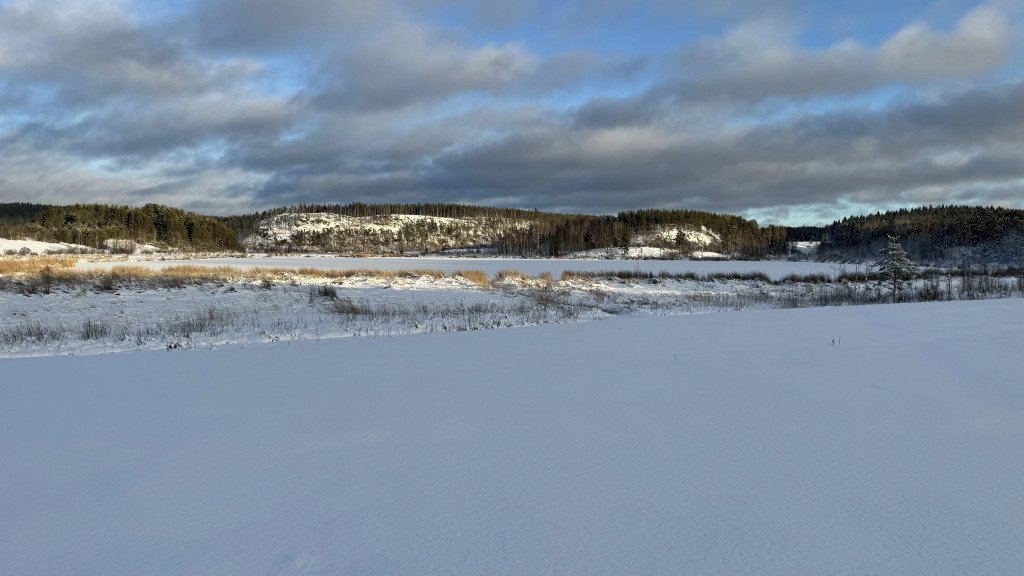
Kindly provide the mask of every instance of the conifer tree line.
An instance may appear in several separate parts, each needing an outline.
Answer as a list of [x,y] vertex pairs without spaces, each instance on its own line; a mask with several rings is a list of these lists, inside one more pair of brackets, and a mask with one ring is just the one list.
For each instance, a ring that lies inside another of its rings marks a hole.
[[[720,238],[705,249],[742,258],[761,258],[785,255],[787,241],[821,240],[820,259],[877,260],[887,247],[889,235],[898,236],[910,259],[920,262],[1024,264],[1024,210],[994,207],[932,206],[848,217],[823,227],[760,226],[756,221],[737,216],[690,210],[631,210],[612,215],[569,214],[447,203],[397,204],[301,204],[242,215],[215,217],[154,204],[138,207],[95,204],[56,206],[28,203],[0,203],[0,237],[13,238],[28,237],[100,247],[105,239],[114,238],[163,243],[176,248],[199,250],[239,249],[239,240],[254,231],[262,220],[284,213],[322,212],[355,217],[376,217],[399,214],[454,218],[475,218],[495,231],[487,248],[500,255],[552,257],[586,250],[626,247],[642,236],[648,244],[687,252],[701,247],[692,245],[682,233],[671,239],[644,235],[671,227],[697,231],[705,228]],[[407,242],[405,248],[416,251],[415,243]],[[520,222],[518,226],[507,226],[508,221]]]
[[940,205],[848,217],[821,228],[806,227],[790,229],[790,240],[821,240],[820,257],[827,258],[873,259],[881,256],[888,246],[890,236],[897,236],[910,259],[921,262],[964,264],[1002,263],[1011,264],[1024,264],[1024,210],[993,207],[952,206]]
[[122,239],[145,243],[159,243],[178,248],[196,250],[234,250],[239,248],[237,233],[221,219],[160,205],[150,204],[140,207],[98,204],[81,204],[66,206],[54,206],[15,204],[1,204],[0,209],[0,237],[14,237],[31,236],[45,241],[74,243],[101,249],[106,239]]

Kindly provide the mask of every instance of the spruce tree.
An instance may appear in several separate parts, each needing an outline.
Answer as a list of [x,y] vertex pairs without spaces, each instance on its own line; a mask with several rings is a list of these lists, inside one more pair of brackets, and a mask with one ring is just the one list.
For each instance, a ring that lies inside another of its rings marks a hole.
[[888,243],[883,252],[883,258],[876,265],[885,278],[885,282],[892,288],[892,302],[896,301],[898,293],[904,281],[911,280],[917,272],[917,266],[909,258],[896,237],[891,235],[888,238]]

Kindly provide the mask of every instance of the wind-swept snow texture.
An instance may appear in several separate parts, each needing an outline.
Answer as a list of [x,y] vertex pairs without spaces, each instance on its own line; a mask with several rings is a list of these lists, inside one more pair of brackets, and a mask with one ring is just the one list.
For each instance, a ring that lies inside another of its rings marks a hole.
[[0,572],[6,575],[145,574],[205,575],[690,574],[971,576],[1019,574],[1024,562],[1024,307],[1016,300],[757,311],[695,316],[626,318],[576,325],[220,349],[0,361]]

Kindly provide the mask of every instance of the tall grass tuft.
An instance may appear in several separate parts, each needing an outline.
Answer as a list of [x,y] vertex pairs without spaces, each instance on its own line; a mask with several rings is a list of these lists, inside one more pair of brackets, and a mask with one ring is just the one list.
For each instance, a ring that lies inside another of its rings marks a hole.
[[486,273],[478,270],[465,270],[461,271],[456,271],[453,275],[453,277],[462,278],[482,288],[487,289],[491,288],[491,283],[489,278]]

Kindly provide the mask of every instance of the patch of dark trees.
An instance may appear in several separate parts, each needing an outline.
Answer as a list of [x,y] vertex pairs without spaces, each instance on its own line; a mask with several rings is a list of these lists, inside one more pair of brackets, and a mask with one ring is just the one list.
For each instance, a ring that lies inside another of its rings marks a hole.
[[888,236],[895,236],[913,261],[979,268],[992,264],[1024,265],[1024,210],[992,207],[941,205],[891,211],[844,218],[824,227],[789,228],[789,240],[819,240],[823,242],[818,251],[819,259],[868,261],[879,258],[887,243]]
[[81,204],[65,206],[55,206],[16,203],[0,205],[0,237],[32,237],[44,241],[73,243],[101,249],[106,239],[123,239],[143,243],[155,243],[182,249],[208,251],[240,249],[237,233],[221,219],[156,204],[150,204],[140,207],[98,204]]

